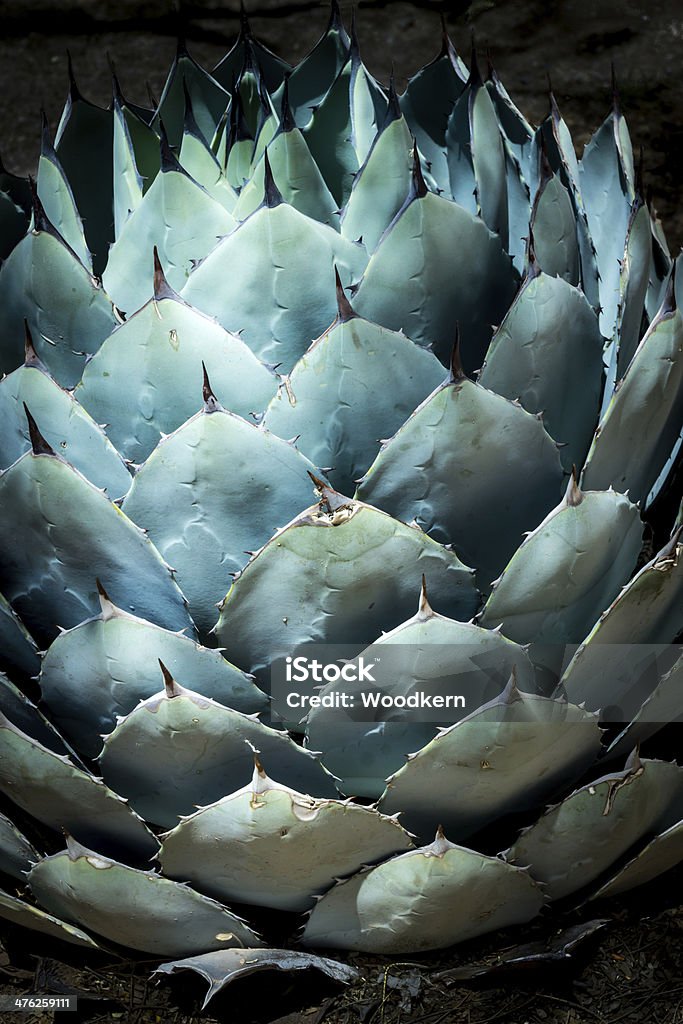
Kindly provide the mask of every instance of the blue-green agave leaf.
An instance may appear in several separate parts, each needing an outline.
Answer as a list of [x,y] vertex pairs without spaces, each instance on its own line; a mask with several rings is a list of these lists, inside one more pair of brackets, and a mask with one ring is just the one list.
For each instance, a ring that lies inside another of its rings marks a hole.
[[613,741],[606,752],[610,758],[622,756],[636,745],[641,744],[667,725],[683,722],[683,656],[678,659],[670,670],[663,674],[647,699],[631,721]]
[[[652,237],[649,211],[638,195],[631,209],[624,255],[621,265],[619,304],[616,333],[618,344],[615,380],[622,380],[635,353],[642,335],[641,327],[645,313],[645,302],[649,281],[649,270],[652,258]],[[605,399],[607,404],[611,398],[611,393],[606,391]]]
[[[660,552],[633,577],[605,610],[575,653],[560,681],[561,690],[572,701],[596,710],[616,706],[621,709],[620,720],[628,721],[638,712],[643,701],[658,680],[652,673],[652,659],[655,655],[659,663],[664,664],[667,646],[673,643],[683,624],[683,547],[678,530]],[[669,653],[675,658],[675,649]]]
[[[155,260],[154,297],[112,333],[86,367],[75,394],[80,403],[100,422],[106,424],[108,436],[126,459],[140,464],[151,454],[163,434],[171,433],[196,412],[203,363],[227,408],[243,417],[263,410],[277,390],[277,376],[258,359],[238,336],[229,333],[213,319],[195,310],[169,287],[157,256]],[[187,384],[196,380],[196,390]]]
[[[239,332],[246,343],[260,359],[279,365],[287,373],[314,339],[320,335],[335,318],[334,266],[336,265],[345,286],[359,278],[367,260],[364,248],[343,238],[328,225],[320,224],[283,202],[278,192],[269,187],[267,201],[215,247],[212,253],[195,269],[183,291],[183,298],[204,312],[214,316],[227,329]],[[302,288],[305,281],[305,299],[302,303]]]
[[676,764],[653,760],[641,761],[635,753],[629,760],[624,771],[613,773],[580,788],[560,803],[546,811],[536,823],[526,830],[505,855],[507,862],[528,867],[530,875],[544,886],[544,891],[553,900],[568,896],[591,884],[628,852],[637,842],[652,833],[683,790],[683,770]]
[[0,156],[0,260],[5,260],[12,250],[24,236],[29,227],[31,204],[31,191],[28,179],[9,172],[5,167]]
[[448,615],[467,621],[475,611],[479,600],[471,572],[457,557],[414,526],[406,525],[375,508],[332,491],[320,483],[321,499],[280,530],[252,559],[233,584],[221,606],[215,634],[235,662],[253,671],[264,671],[276,657],[291,655],[305,643],[342,643],[357,646],[359,650],[376,639],[382,629],[391,629],[410,615],[421,575],[425,572],[436,600]]
[[[145,189],[145,182],[138,168],[128,118],[116,94],[114,99],[113,158],[114,165],[113,196],[114,236],[118,239],[125,223],[136,208],[140,205]],[[141,130],[151,132],[148,126],[143,124]],[[155,141],[157,136],[152,132]],[[157,140],[156,151],[159,149]]]
[[[329,23],[326,30],[313,48],[296,66],[288,76],[289,99],[295,121],[298,127],[303,128],[309,123],[314,109],[321,103],[348,59],[350,42],[349,37],[343,25],[338,2],[332,0]],[[275,96],[276,101],[280,99],[282,91],[281,86]]]
[[632,500],[645,504],[657,495],[652,490],[669,458],[683,428],[683,318],[676,304],[672,280],[662,307],[640,343],[598,426],[582,475],[582,485],[587,488],[606,488],[610,486],[628,493]]
[[118,307],[130,313],[140,308],[153,295],[153,270],[149,255],[156,246],[170,286],[180,292],[195,262],[205,257],[215,246],[220,237],[229,233],[235,227],[235,221],[229,212],[183,170],[162,138],[164,154],[161,170],[137,207],[126,221],[110,252],[103,278],[104,286]]
[[[311,154],[307,144],[299,128],[291,122],[285,110],[278,130],[268,145],[268,159],[274,183],[284,201],[308,217],[337,229],[339,225],[339,216],[337,206]],[[235,219],[244,220],[264,203],[266,187],[266,160],[263,154],[254,167],[250,180],[242,189],[234,211]],[[283,102],[287,102],[286,90]]]
[[358,156],[356,150],[349,141],[353,132],[350,99],[350,94],[353,75],[353,62],[349,58],[339,72],[332,86],[314,111],[311,119],[305,128],[304,135],[312,155],[323,176],[332,195],[340,208],[346,203],[350,194],[354,176],[363,162]]
[[7,893],[0,891],[0,918],[9,922],[50,937],[93,950],[100,950],[98,944],[88,935],[80,929],[47,913],[39,908],[31,905],[20,899]]
[[212,77],[226,90],[230,89],[237,78],[245,62],[245,52],[249,45],[252,60],[257,63],[267,88],[271,92],[276,90],[287,73],[291,71],[291,66],[253,36],[243,6],[240,12],[240,33],[233,47],[221,60],[212,71]]
[[7,719],[27,736],[35,740],[53,752],[61,755],[70,753],[64,741],[54,727],[44,716],[33,703],[4,673],[0,672],[0,710]]
[[490,65],[486,86],[492,101],[503,137],[518,169],[519,174],[527,189],[527,198],[532,197],[537,193],[539,174],[538,153],[534,129],[514,103],[494,68]]
[[56,637],[43,659],[40,677],[42,699],[60,729],[83,755],[95,759],[102,748],[101,736],[114,730],[117,717],[127,715],[142,701],[157,693],[159,685],[157,662],[159,658],[180,678],[191,678],[197,692],[239,712],[250,714],[266,709],[269,700],[255,685],[252,678],[225,660],[219,651],[202,647],[190,638],[131,615],[114,605],[100,584],[101,614]]
[[349,83],[349,101],[351,124],[351,133],[350,142],[355,151],[359,167],[364,164],[377,133],[386,116],[387,108],[387,99],[384,89],[370,73],[361,60],[354,25],[352,29],[350,53],[351,71]]
[[265,429],[224,410],[215,397],[205,375],[204,408],[172,434],[164,438],[136,475],[123,507],[125,514],[147,532],[164,559],[174,568],[176,578],[188,601],[191,615],[203,635],[216,624],[216,606],[228,589],[232,575],[244,567],[251,552],[266,542],[278,528],[305,507],[310,495],[309,473],[316,467],[291,444]]
[[[359,485],[358,497],[405,521],[413,520],[439,542],[452,544],[462,561],[478,570],[479,587],[487,590],[520,545],[525,531],[533,529],[559,498],[563,476],[557,447],[538,418],[507,399],[469,380],[462,370],[456,348],[451,374],[416,410],[391,439],[385,443]],[[529,487],[520,488],[520,480],[529,480]]]
[[561,443],[560,458],[565,471],[571,471],[572,464],[583,466],[598,420],[603,380],[603,342],[596,315],[582,292],[560,277],[551,277],[542,270],[535,258],[534,247],[530,246],[529,267],[521,288],[493,338],[478,382],[484,387],[513,400],[518,399],[524,409],[531,413],[542,413],[544,427],[557,442]]
[[196,889],[220,900],[231,900],[288,911],[309,911],[318,895],[329,889],[337,878],[355,873],[363,864],[373,863],[413,847],[410,838],[395,819],[378,814],[374,809],[336,800],[321,800],[304,795],[269,778],[258,759],[252,781],[237,792],[182,819],[179,825],[164,836],[159,859],[165,876],[189,881]]
[[598,889],[591,899],[611,898],[648,882],[679,864],[683,859],[683,820],[671,825],[648,843],[640,852]]
[[576,218],[577,235],[581,265],[581,284],[587,299],[594,309],[598,310],[600,305],[600,286],[596,250],[590,234],[584,201],[581,192],[580,171],[571,136],[557,106],[554,95],[550,93],[551,110],[549,116],[538,129],[536,133],[536,152],[544,151],[553,171],[560,173],[561,178],[569,193],[573,204]]
[[185,91],[190,96],[196,122],[205,138],[211,138],[222,114],[228,105],[229,95],[222,85],[206,71],[190,56],[183,41],[179,39],[177,52],[166,82],[151,126],[157,131],[163,123],[171,146],[176,148],[181,143],[185,118]]
[[297,446],[315,465],[329,467],[328,477],[337,490],[348,493],[375,457],[380,438],[390,436],[425,397],[444,379],[444,368],[433,354],[416,345],[402,334],[389,331],[357,316],[346,299],[340,285],[338,316],[331,328],[316,341],[294,367],[267,408],[264,423],[267,428],[282,437],[297,437]]
[[[178,824],[178,816],[192,813],[196,807],[210,804],[239,789],[252,772],[255,749],[282,782],[298,791],[324,797],[337,795],[332,779],[312,754],[294,743],[286,733],[269,728],[252,716],[246,716],[180,685],[162,664],[165,690],[142,702],[106,737],[100,760],[103,778],[125,796],[133,807],[148,820],[169,828]],[[141,749],[145,750],[144,763],[134,754]]]
[[219,162],[196,123],[188,95],[184,130],[179,155],[179,163],[188,174],[205,189],[207,193],[230,213],[233,213],[237,200],[237,194],[228,181]]
[[123,496],[131,485],[131,476],[120,455],[109,440],[102,429],[82,407],[72,393],[62,389],[52,377],[33,349],[32,340],[28,335],[24,365],[0,380],[0,470],[8,467],[32,448],[24,405],[31,409],[40,409],[46,441],[97,487],[104,488],[112,499]]
[[400,855],[338,884],[317,903],[308,920],[301,941],[306,946],[344,948],[383,954],[416,953],[452,945],[499,928],[528,922],[539,913],[545,902],[543,893],[527,872],[502,861],[450,843],[440,829],[433,844]]
[[25,811],[47,826],[57,831],[67,830],[85,842],[89,842],[100,851],[140,861],[153,856],[159,844],[141,819],[122,798],[111,790],[101,781],[75,765],[66,756],[58,755],[24,733],[0,712],[0,791]]
[[416,158],[414,166],[413,182],[407,199],[371,257],[357,292],[354,305],[361,316],[394,330],[402,330],[418,344],[433,345],[437,355],[445,362],[450,352],[456,323],[460,324],[463,340],[463,360],[469,372],[480,368],[491,336],[491,324],[500,321],[516,290],[518,277],[499,240],[481,220],[451,201],[428,192]]
[[400,99],[401,109],[422,153],[439,188],[450,196],[450,184],[446,144],[446,135],[449,118],[454,105],[464,88],[468,78],[468,71],[456,51],[444,28],[440,51],[434,59],[409,79],[406,89]]
[[403,205],[411,184],[414,139],[401,112],[391,83],[389,109],[383,126],[375,138],[367,157],[354,179],[352,190],[341,216],[341,233],[349,239],[361,239],[368,253],[374,252],[383,234]]
[[[146,192],[160,170],[161,159],[159,134],[150,126],[155,112],[137,107],[126,100],[122,95],[116,74],[113,74],[114,91],[113,98],[114,120],[114,154],[115,164],[114,187],[116,201],[116,189],[122,185],[122,181],[117,181],[117,173],[124,170],[133,189],[132,195],[136,193],[136,175],[142,187],[142,193]],[[123,162],[120,168],[117,163],[117,132],[119,132],[118,143],[128,146],[128,154],[120,153],[119,157]]]
[[49,221],[38,197],[34,195],[33,227],[13,250],[0,268],[0,305],[3,310],[4,326],[0,355],[0,371],[9,373],[24,362],[25,322],[31,332],[35,349],[60,384],[71,388],[79,379],[88,354],[94,353],[116,324],[111,302],[99,283],[84,266]]
[[643,529],[637,507],[624,495],[610,491],[581,491],[572,475],[564,499],[524,541],[495,585],[479,621],[486,628],[501,627],[506,636],[520,643],[532,641],[554,645],[580,643],[631,575],[640,551]]
[[86,269],[92,272],[92,259],[84,236],[83,225],[76,206],[72,190],[52,143],[46,118],[43,112],[41,155],[39,161],[36,185],[38,195],[48,218],[64,240],[77,256]]
[[600,324],[603,335],[611,338],[616,323],[619,298],[619,280],[631,208],[634,198],[632,152],[628,141],[628,153],[624,152],[623,142],[628,139],[628,131],[619,110],[615,106],[586,147],[580,164],[579,173],[582,200],[586,212],[590,234],[595,247],[599,274]]
[[97,612],[99,605],[94,577],[106,580],[113,599],[123,607],[170,629],[194,629],[185,601],[160,555],[149,539],[99,490],[48,446],[33,423],[32,430],[33,449],[0,475],[0,576],[4,593],[40,643],[52,641],[61,626],[69,629]]
[[[26,873],[34,862],[38,860],[40,856],[32,844],[4,814],[0,814],[0,871],[24,883]],[[0,915],[2,915],[1,903],[3,894],[0,893]]]
[[439,734],[418,752],[410,755],[406,764],[390,779],[378,807],[389,815],[400,809],[402,822],[413,833],[424,839],[439,822],[461,841],[505,814],[527,811],[541,804],[581,777],[597,758],[601,748],[601,735],[596,717],[569,703],[519,691],[513,676],[502,694]]
[[[466,707],[475,708],[500,695],[513,670],[524,688],[533,689],[535,673],[523,649],[496,632],[482,629],[470,623],[458,622],[436,613],[429,606],[424,582],[417,614],[381,637],[363,656],[366,663],[380,658],[382,671],[381,693],[394,697],[457,695],[465,701],[465,711],[443,701],[439,724],[435,713],[429,712],[430,721],[421,719],[421,713],[409,707],[404,711],[392,707],[390,719],[384,709],[375,714],[365,711],[363,721],[347,720],[339,709],[311,708],[306,721],[307,745],[321,751],[324,764],[338,779],[341,792],[376,799],[383,794],[388,776],[402,768],[407,751],[419,749],[435,739],[439,725],[449,725],[467,714]],[[355,706],[362,707],[361,693],[368,684],[328,683],[320,692],[325,696],[341,691],[355,697]],[[426,831],[432,832],[441,819],[437,816]]]
[[38,902],[52,913],[88,928],[95,933],[124,946],[161,956],[181,956],[232,946],[258,946],[262,944],[258,935],[226,907],[197,893],[188,886],[163,878],[155,872],[135,869],[85,847],[68,835],[67,850],[41,860],[30,872],[29,885]]
[[554,172],[544,157],[540,184],[534,200],[529,229],[533,235],[535,255],[541,270],[551,277],[560,277],[572,285],[579,286],[581,275],[580,256],[578,244],[576,218],[570,195],[558,174]]
[[17,672],[26,676],[32,676],[37,674],[40,668],[37,645],[5,597],[0,592],[0,667],[13,674]]
[[456,202],[480,216],[491,230],[501,238],[504,246],[508,248],[507,173],[505,148],[492,99],[481,78],[475,53],[473,49],[470,78],[464,91],[453,108],[447,134],[449,170],[452,196]]
[[113,150],[114,116],[112,109],[104,109],[86,100],[78,90],[69,56],[69,92],[56,134],[55,150],[72,191],[76,206],[84,225],[87,247],[92,255],[94,272],[100,276],[105,266],[109,246],[113,240]]

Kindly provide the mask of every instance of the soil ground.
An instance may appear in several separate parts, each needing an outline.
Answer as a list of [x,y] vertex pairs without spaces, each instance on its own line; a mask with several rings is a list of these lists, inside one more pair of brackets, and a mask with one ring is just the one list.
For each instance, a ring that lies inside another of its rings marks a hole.
[[[151,984],[148,975],[158,962],[126,961],[83,954],[18,929],[4,928],[0,950],[0,994],[79,992],[81,1012],[60,1016],[68,1024],[81,1020],[130,1024],[190,1024],[217,1021],[233,1024],[574,1024],[683,1024],[683,869],[627,899],[573,913],[446,952],[402,961],[352,955],[363,980],[344,991],[309,975],[256,977],[235,983],[200,1015],[204,984],[189,974]],[[497,70],[516,102],[533,122],[541,121],[547,110],[548,75],[579,152],[608,110],[611,102],[610,65],[615,64],[622,104],[636,149],[644,148],[645,179],[675,253],[683,240],[683,90],[679,77],[683,30],[681,0],[611,0],[416,0],[412,2],[360,1],[358,17],[362,54],[370,69],[386,83],[393,61],[398,87],[439,49],[441,11],[458,49],[466,56],[472,32],[481,51],[490,46]],[[106,105],[111,90],[105,52],[115,60],[125,94],[133,101],[146,102],[147,84],[158,97],[175,48],[175,35],[181,23],[193,56],[210,69],[221,58],[238,31],[238,4],[207,0],[186,5],[180,14],[163,0],[134,3],[124,0],[0,0],[0,79],[4,103],[0,109],[0,151],[8,168],[22,174],[35,169],[39,144],[39,112],[42,104],[54,129],[67,89],[65,49],[70,48],[81,90],[89,99]],[[294,63],[314,44],[326,21],[325,7],[314,0],[254,0],[249,11],[254,32],[270,47]],[[568,959],[496,973],[478,981],[449,979],[445,973],[466,965],[509,959],[519,943],[551,939],[556,930],[598,916],[607,922]],[[45,1024],[52,1016],[22,1016],[0,1012],[0,1020]],[[341,3],[347,18],[351,4]]]

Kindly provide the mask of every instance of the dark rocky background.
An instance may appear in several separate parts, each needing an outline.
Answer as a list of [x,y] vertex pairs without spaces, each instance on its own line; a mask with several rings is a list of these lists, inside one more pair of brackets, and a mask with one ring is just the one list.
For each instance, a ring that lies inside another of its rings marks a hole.
[[[683,241],[683,90],[680,73],[683,44],[683,5],[677,0],[470,0],[359,0],[358,25],[363,58],[371,70],[386,84],[393,61],[399,87],[439,49],[441,12],[458,49],[467,58],[473,33],[480,52],[490,47],[498,71],[514,99],[533,122],[546,116],[548,75],[579,152],[607,112],[611,101],[610,66],[614,62],[622,100],[636,151],[642,144],[645,155],[645,180],[675,250]],[[94,102],[109,103],[110,81],[106,53],[115,61],[125,94],[133,101],[146,102],[147,82],[158,97],[174,52],[176,32],[182,27],[193,55],[208,68],[214,67],[235,38],[239,22],[238,0],[197,0],[180,5],[172,0],[70,0],[0,0],[0,73],[3,101],[0,113],[0,150],[9,169],[24,173],[36,165],[39,137],[39,109],[44,104],[53,129],[57,123],[67,86],[65,49],[70,48],[81,91]],[[248,12],[256,35],[292,63],[302,57],[316,41],[327,21],[326,4],[315,0],[247,0]],[[345,16],[350,17],[351,0],[341,0]]]

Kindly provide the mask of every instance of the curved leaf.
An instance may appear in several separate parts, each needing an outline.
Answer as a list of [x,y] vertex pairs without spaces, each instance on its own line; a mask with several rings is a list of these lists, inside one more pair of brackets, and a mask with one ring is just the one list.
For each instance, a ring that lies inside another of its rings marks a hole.
[[598,420],[603,379],[602,340],[596,316],[582,292],[559,277],[550,277],[533,261],[522,286],[492,341],[478,382],[484,387],[513,400],[518,399],[524,409],[532,413],[542,413],[544,426],[552,437],[561,444],[560,457],[564,470],[570,472],[572,465],[583,465]]
[[258,761],[251,784],[182,820],[164,839],[159,858],[165,876],[189,881],[199,890],[221,900],[226,899],[288,911],[304,911],[314,906],[315,896],[330,888],[336,878],[356,872],[362,865],[383,859],[413,846],[408,835],[394,819],[378,814],[374,809],[335,800],[317,800],[270,780]]
[[683,769],[674,764],[651,760],[641,762],[635,757],[629,761],[624,771],[608,775],[576,791],[559,804],[547,810],[538,822],[525,831],[505,856],[508,862],[528,866],[531,876],[543,884],[545,893],[554,900],[570,895],[591,883],[656,827],[683,787]]
[[269,540],[279,525],[290,520],[306,504],[310,494],[309,472],[316,467],[292,445],[264,429],[223,410],[210,392],[203,409],[160,443],[136,475],[122,509],[131,520],[145,529],[164,559],[173,566],[179,584],[188,601],[191,615],[202,633],[207,633],[216,622],[216,606],[228,589],[232,574],[243,568],[251,552]]
[[58,832],[64,829],[103,852],[111,852],[126,859],[143,860],[152,856],[158,848],[158,843],[144,823],[122,798],[97,779],[74,765],[67,757],[53,753],[37,741],[30,738],[0,713],[0,791],[36,819]]
[[0,268],[0,305],[3,310],[4,328],[0,354],[0,371],[9,373],[24,362],[25,320],[29,326],[36,351],[62,386],[71,388],[79,379],[88,354],[94,353],[116,324],[110,301],[100,285],[90,274],[48,221],[43,212],[34,217],[34,227],[13,250]]
[[663,306],[642,340],[597,429],[582,476],[582,485],[588,488],[606,488],[610,486],[628,493],[633,501],[645,502],[673,450],[683,426],[683,319],[675,304],[673,289],[671,286]]
[[414,181],[409,197],[371,257],[353,303],[360,315],[393,330],[401,329],[418,344],[434,346],[435,353],[444,361],[451,349],[456,322],[460,324],[463,340],[463,358],[467,371],[480,368],[491,334],[491,322],[500,321],[514,294],[517,276],[497,237],[490,232],[482,221],[453,202],[427,192],[425,187]]
[[60,627],[75,626],[98,610],[95,576],[105,579],[115,602],[171,629],[193,628],[182,595],[156,549],[145,535],[103,494],[61,458],[51,454],[28,453],[0,476],[0,548],[0,577],[5,594],[40,642],[50,642]]
[[197,692],[233,709],[248,714],[264,710],[268,699],[255,685],[250,677],[226,661],[219,652],[201,646],[188,637],[162,628],[122,611],[101,592],[101,614],[59,635],[44,656],[40,676],[42,698],[58,726],[84,756],[94,760],[102,750],[102,735],[112,731],[119,716],[127,715],[141,702],[158,692],[159,683],[157,659],[161,659],[175,675],[192,680]]
[[428,576],[433,594],[446,613],[467,620],[479,604],[471,573],[454,555],[414,527],[408,526],[361,502],[349,500],[324,487],[321,504],[310,507],[278,533],[257,553],[234,583],[220,607],[220,617],[214,632],[236,662],[254,671],[266,669],[278,656],[292,655],[304,643],[340,643],[363,646],[373,642],[382,629],[392,628],[410,614],[422,572]]
[[[366,262],[365,249],[340,237],[330,226],[320,224],[275,198],[272,205],[263,205],[217,246],[192,274],[183,291],[186,300],[217,319],[226,329],[237,331],[259,358],[280,365],[286,372],[335,318],[336,311],[333,283],[333,266],[337,266],[345,286],[359,277]],[[302,282],[307,285],[302,301]]]
[[391,435],[419,403],[443,380],[444,368],[435,356],[416,345],[403,335],[388,331],[357,316],[348,307],[343,307],[331,328],[317,340],[297,363],[266,410],[264,425],[282,437],[297,437],[297,447],[318,466],[333,467],[327,474],[336,489],[346,492],[352,489],[375,455],[380,438]]
[[188,955],[235,945],[261,946],[260,937],[238,917],[220,904],[197,893],[187,886],[163,878],[153,872],[134,869],[84,847],[68,837],[68,850],[40,860],[30,873],[29,884],[37,900],[50,912],[82,925],[112,941],[141,951],[164,956]]
[[126,493],[131,483],[131,476],[122,459],[101,428],[82,407],[71,393],[60,388],[46,368],[29,348],[25,365],[7,376],[0,381],[0,469],[6,468],[32,448],[24,408],[41,409],[41,417],[47,442],[96,486],[105,489],[111,498],[117,498]]
[[156,245],[169,283],[177,291],[183,287],[194,263],[204,257],[216,244],[220,236],[228,234],[235,226],[234,218],[180,167],[174,157],[162,164],[161,170],[137,207],[126,221],[110,252],[103,278],[104,285],[118,307],[129,312],[139,309],[153,294],[153,271],[150,255]]
[[[108,435],[125,458],[140,464],[150,455],[163,434],[171,433],[197,411],[203,362],[227,408],[243,416],[262,411],[276,392],[277,379],[273,372],[262,364],[238,336],[230,334],[214,320],[194,309],[167,287],[159,266],[155,282],[155,297],[113,332],[86,367],[75,394],[81,404],[100,422],[105,423]],[[197,387],[188,386],[193,379]]]
[[[286,733],[269,728],[253,717],[245,716],[180,685],[164,670],[165,690],[140,703],[105,739],[100,763],[104,779],[127,797],[129,804],[148,820],[169,828],[177,825],[178,816],[191,814],[197,806],[204,806],[236,791],[252,771],[254,749],[258,752],[282,781],[298,791],[321,796],[335,796],[333,781],[314,756],[295,744]],[[136,752],[145,749],[145,759],[141,762]]]
[[[435,737],[429,744],[410,756],[406,764],[390,779],[379,805],[384,813],[393,814],[400,807],[402,820],[410,831],[423,838],[434,829],[434,822],[440,822],[461,841],[502,816],[533,809],[582,776],[599,755],[601,744],[597,718],[574,705],[518,691],[513,679],[501,695]],[[427,803],[423,796],[427,792],[431,795]]]
[[[464,562],[478,569],[478,581],[484,590],[501,572],[521,542],[524,531],[532,529],[556,502],[561,492],[562,471],[556,446],[538,419],[511,402],[468,380],[456,364],[450,379],[429,396],[390,440],[382,448],[360,483],[357,496],[407,522],[413,519],[428,533],[442,543],[451,543]],[[528,485],[520,488],[521,479]]]
[[538,914],[544,903],[543,893],[527,873],[500,860],[451,844],[440,833],[431,845],[403,854],[337,885],[317,903],[308,920],[301,941],[313,947],[337,947],[377,953],[415,953],[452,945],[499,928],[527,922]]

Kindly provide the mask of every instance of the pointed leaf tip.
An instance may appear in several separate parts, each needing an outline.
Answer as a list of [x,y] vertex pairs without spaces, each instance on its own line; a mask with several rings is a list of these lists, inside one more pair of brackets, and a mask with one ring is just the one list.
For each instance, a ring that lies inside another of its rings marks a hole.
[[344,323],[352,319],[357,317],[357,314],[351,305],[345,293],[338,270],[335,264],[336,299],[337,299],[338,318],[339,322]]
[[27,419],[29,434],[33,455],[45,455],[56,456],[55,452],[39,431],[38,427],[26,404],[27,403],[23,403],[24,411]]
[[281,104],[281,113],[279,129],[282,133],[286,133],[292,131],[296,128],[296,123],[292,113],[289,97],[289,79],[291,72],[284,75],[283,84],[283,88]]
[[251,28],[245,6],[243,0],[240,0],[240,35],[246,39],[251,38]]
[[399,99],[395,85],[395,78],[393,64],[389,80],[388,99],[388,103],[385,118],[382,127],[382,131],[395,121],[400,119],[402,115]]
[[427,195],[428,189],[423,176],[419,153],[416,141],[413,138],[413,157],[412,180],[412,191],[414,197],[421,198]]
[[170,144],[168,138],[162,119],[159,117],[158,121],[160,142],[160,152],[161,156],[160,163],[160,170],[163,172],[176,171],[183,171]]
[[172,699],[181,695],[182,691],[170,672],[162,661],[159,658],[158,661],[163,677],[165,691],[167,699]]
[[28,175],[28,179],[31,195],[33,219],[33,229],[36,231],[49,231],[56,232],[48,218],[38,193],[36,181],[32,175]]
[[577,507],[583,500],[583,493],[579,486],[576,466],[572,464],[572,470],[565,496],[565,502],[568,507]]
[[428,618],[433,616],[433,612],[428,599],[426,576],[423,572],[421,579],[421,584],[420,595],[418,605],[418,616],[421,618]]
[[274,180],[267,147],[264,151],[264,203],[267,208],[271,209],[279,205],[283,202],[282,196]]
[[69,82],[69,97],[73,103],[82,98],[81,94],[76,81],[71,53],[68,47],[66,51],[67,57],[67,67]]
[[165,298],[174,297],[176,294],[167,282],[159,256],[157,247],[154,245],[153,252],[154,275],[153,278],[153,289],[154,299],[158,301]]
[[474,33],[472,33],[471,40],[471,54],[470,73],[467,85],[471,90],[483,86],[483,79],[478,58]]
[[24,318],[25,343],[24,346],[24,366],[38,366],[42,367],[43,365],[34,348],[32,334],[27,319]]
[[529,222],[526,250],[526,260],[525,275],[527,280],[531,280],[539,276],[541,269],[537,259],[535,247],[535,241],[533,231],[533,223]]
[[449,383],[455,383],[467,379],[463,366],[461,358],[461,337],[459,324],[456,324],[454,341],[452,346],[449,370]]
[[204,412],[210,414],[218,411],[222,411],[222,407],[218,400],[213,392],[207,370],[204,361],[202,361],[202,370],[203,374],[202,393],[204,405]]
[[309,476],[320,495],[320,505],[325,507],[328,512],[334,512],[341,508],[353,505],[352,499],[346,497],[332,488],[323,480],[319,478],[311,471],[307,470]]

